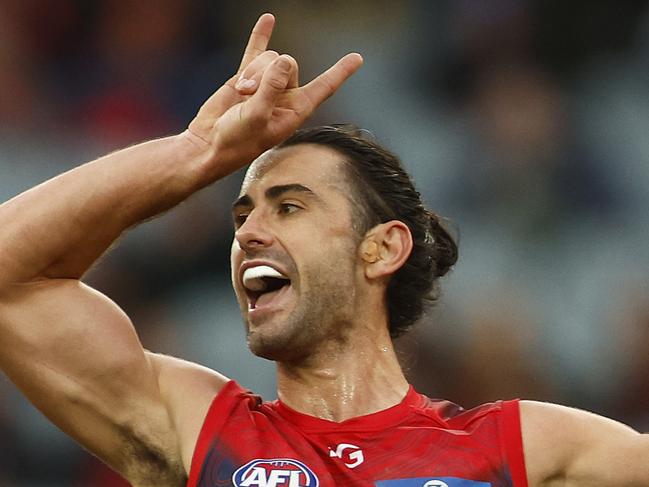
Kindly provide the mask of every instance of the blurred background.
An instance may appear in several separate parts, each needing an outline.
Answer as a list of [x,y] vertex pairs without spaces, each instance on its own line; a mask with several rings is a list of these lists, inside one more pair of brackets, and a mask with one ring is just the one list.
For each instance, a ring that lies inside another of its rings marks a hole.
[[[500,398],[520,397],[558,402],[588,409],[622,420],[643,431],[649,430],[649,16],[647,2],[530,0],[372,1],[64,0],[0,0],[0,198],[1,202],[54,175],[107,152],[145,139],[181,132],[203,100],[234,72],[250,28],[260,13],[271,10],[279,18],[271,47],[297,57],[305,81],[349,51],[360,51],[366,59],[364,68],[308,123],[353,122],[368,129],[404,159],[428,205],[447,218],[460,235],[460,259],[454,271],[443,280],[441,299],[416,330],[398,343],[405,368],[420,392],[470,406]],[[228,252],[232,236],[229,208],[242,176],[238,173],[194,197],[175,210],[129,233],[86,280],[116,300],[133,318],[145,347],[207,364],[270,399],[275,398],[273,364],[250,356],[229,280]],[[0,375],[0,487],[114,487],[127,485],[49,424],[4,377]]]

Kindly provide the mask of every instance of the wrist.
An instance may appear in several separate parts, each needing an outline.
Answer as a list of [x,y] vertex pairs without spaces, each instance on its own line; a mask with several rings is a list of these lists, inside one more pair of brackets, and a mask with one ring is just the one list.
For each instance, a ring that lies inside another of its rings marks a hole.
[[205,181],[204,185],[210,184],[236,171],[242,167],[250,163],[252,159],[243,153],[242,146],[230,148],[226,147],[219,147],[213,142],[207,141],[195,133],[190,129],[188,129],[176,136],[179,146],[180,156],[184,162],[193,161],[193,165],[200,174],[200,178]]
[[224,164],[218,152],[211,143],[196,134],[189,129],[187,129],[181,133],[172,137],[176,146],[179,160],[185,164],[189,164],[192,169],[192,173],[196,174],[200,187],[208,185],[223,177],[228,174],[222,168]]

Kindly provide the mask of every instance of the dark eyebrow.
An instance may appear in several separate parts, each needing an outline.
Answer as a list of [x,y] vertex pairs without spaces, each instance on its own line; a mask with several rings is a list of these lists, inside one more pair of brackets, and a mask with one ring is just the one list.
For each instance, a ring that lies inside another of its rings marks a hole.
[[[266,198],[273,200],[278,198],[288,192],[297,192],[304,193],[317,199],[319,199],[313,191],[304,185],[296,183],[272,186],[265,191]],[[232,205],[233,210],[240,207],[250,207],[254,205],[252,198],[245,194],[235,200]]]
[[265,192],[265,196],[269,199],[276,199],[288,192],[299,192],[308,194],[310,196],[316,197],[315,193],[307,187],[303,185],[296,183],[291,184],[279,185],[268,188]]
[[247,195],[243,195],[239,197],[232,203],[232,210],[234,211],[236,208],[241,207],[249,207],[253,205],[253,202],[251,198]]

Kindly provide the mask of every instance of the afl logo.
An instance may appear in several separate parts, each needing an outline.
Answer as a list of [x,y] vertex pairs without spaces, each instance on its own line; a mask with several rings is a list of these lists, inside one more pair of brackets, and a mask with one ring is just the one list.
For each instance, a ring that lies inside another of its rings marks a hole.
[[232,477],[232,481],[236,487],[318,487],[319,483],[318,479],[312,471],[304,463],[291,459],[256,459],[249,462],[235,471]]

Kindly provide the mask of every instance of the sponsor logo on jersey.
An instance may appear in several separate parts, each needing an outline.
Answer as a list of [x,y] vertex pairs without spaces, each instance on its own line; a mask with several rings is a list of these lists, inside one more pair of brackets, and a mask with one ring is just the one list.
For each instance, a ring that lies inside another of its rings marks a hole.
[[318,487],[319,483],[318,479],[308,466],[303,463],[293,459],[255,459],[244,465],[235,471],[232,477],[232,481],[236,487]]
[[347,467],[351,469],[355,468],[364,462],[364,455],[360,447],[352,444],[341,443],[334,449],[329,448],[329,455],[333,458],[340,458]]
[[427,477],[422,477],[418,478],[414,478],[387,480],[383,480],[375,482],[375,487],[490,487],[491,483],[452,477],[439,477],[435,478]]

